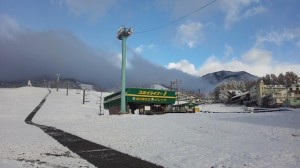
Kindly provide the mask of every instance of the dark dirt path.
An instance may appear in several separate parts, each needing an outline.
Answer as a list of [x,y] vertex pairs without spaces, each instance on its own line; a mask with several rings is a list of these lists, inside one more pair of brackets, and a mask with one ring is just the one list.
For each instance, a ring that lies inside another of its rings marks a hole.
[[49,92],[36,108],[29,114],[25,120],[26,123],[40,128],[47,134],[59,142],[59,143],[68,148],[79,156],[95,166],[100,168],[160,168],[162,167],[154,164],[126,154],[120,152],[101,145],[95,143],[84,139],[75,135],[68,133],[54,127],[33,123],[32,120],[34,116],[42,106],[45,102],[47,97],[51,92],[49,89]]

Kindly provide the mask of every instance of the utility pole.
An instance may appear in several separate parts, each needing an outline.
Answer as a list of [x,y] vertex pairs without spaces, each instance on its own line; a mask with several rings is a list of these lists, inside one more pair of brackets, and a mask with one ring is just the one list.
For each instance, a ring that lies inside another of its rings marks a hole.
[[174,89],[173,84],[175,84],[176,88],[175,87],[176,90],[177,104],[179,104],[179,85],[181,84],[181,80],[176,79],[175,81],[171,81],[170,86],[171,84],[171,90]]
[[83,104],[85,104],[85,90],[83,90]]
[[60,74],[57,74],[57,92],[59,87],[59,82]]
[[68,96],[69,84],[69,80],[67,83],[67,90],[66,95]]
[[[101,91],[100,99],[100,103],[99,108],[100,106],[100,112],[99,114],[101,117],[102,113],[102,93]],[[104,114],[103,113],[103,115],[104,115]]]
[[126,103],[125,98],[126,80],[126,38],[133,33],[131,28],[126,28],[123,26],[122,26],[117,33],[117,38],[120,40],[122,40],[122,61],[121,78],[121,82],[122,80],[121,87],[121,108],[120,112],[122,113],[126,113]]
[[181,84],[181,80],[177,80],[176,78],[176,82],[177,94],[177,104],[179,104],[179,84]]

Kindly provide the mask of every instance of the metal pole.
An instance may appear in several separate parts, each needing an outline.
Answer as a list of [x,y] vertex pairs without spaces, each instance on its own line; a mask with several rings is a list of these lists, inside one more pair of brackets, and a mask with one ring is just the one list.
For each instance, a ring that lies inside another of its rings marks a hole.
[[117,38],[120,40],[122,40],[122,62],[121,79],[122,80],[121,87],[121,107],[120,112],[122,113],[126,113],[126,102],[125,98],[126,84],[126,38],[133,33],[131,28],[128,29],[123,26],[123,27],[120,28],[117,34]]
[[[99,114],[101,117],[102,113],[102,93],[101,91],[100,100],[100,104],[99,108],[100,106],[100,112]],[[104,114],[103,113],[103,115],[104,115]]]
[[58,92],[59,84],[59,80],[60,74],[57,74],[57,90]]
[[176,90],[177,94],[176,92],[177,96],[177,104],[179,104],[179,84],[181,84],[181,80],[176,79],[175,82],[176,86]]
[[126,81],[126,36],[123,35],[122,38],[122,69],[121,76],[122,74],[121,79],[122,80],[121,87],[121,111],[119,112],[123,113],[126,113],[126,104],[125,97]]
[[66,95],[68,96],[69,84],[69,82],[67,82],[67,91]]
[[289,99],[288,95],[289,93],[289,89],[287,89],[287,108],[289,108]]
[[178,80],[176,78],[176,82],[177,96],[177,103],[179,106],[179,100],[178,87]]
[[83,90],[83,104],[85,104],[85,90]]

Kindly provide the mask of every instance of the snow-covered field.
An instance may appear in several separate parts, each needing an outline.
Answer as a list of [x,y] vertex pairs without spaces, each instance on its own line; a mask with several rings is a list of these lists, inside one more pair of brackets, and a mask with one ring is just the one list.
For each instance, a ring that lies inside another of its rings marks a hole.
[[[105,115],[99,116],[99,92],[89,91],[87,98],[88,102],[82,105],[82,93],[77,90],[70,90],[68,97],[65,90],[61,88],[58,92],[53,89],[46,102],[33,119],[35,123],[52,126],[83,138],[112,148],[166,167],[180,167],[184,168],[207,167],[233,168],[248,167],[299,167],[300,163],[300,109],[287,112],[255,113],[206,113],[184,114],[171,114],[147,116],[141,115],[130,115],[109,116],[105,110]],[[0,167],[76,167],[93,166],[61,145],[38,128],[23,122],[26,117],[39,103],[48,92],[48,89],[24,87],[16,89],[0,89]],[[219,110],[226,112],[240,110],[244,107],[213,105],[200,106],[200,110],[213,111]],[[104,97],[109,93],[103,93]]]

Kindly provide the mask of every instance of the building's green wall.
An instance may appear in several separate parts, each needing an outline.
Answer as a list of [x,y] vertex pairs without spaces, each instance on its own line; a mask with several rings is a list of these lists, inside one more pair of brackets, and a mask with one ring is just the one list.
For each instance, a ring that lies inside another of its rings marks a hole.
[[300,100],[295,98],[291,98],[289,101],[289,106],[294,107],[300,107]]

